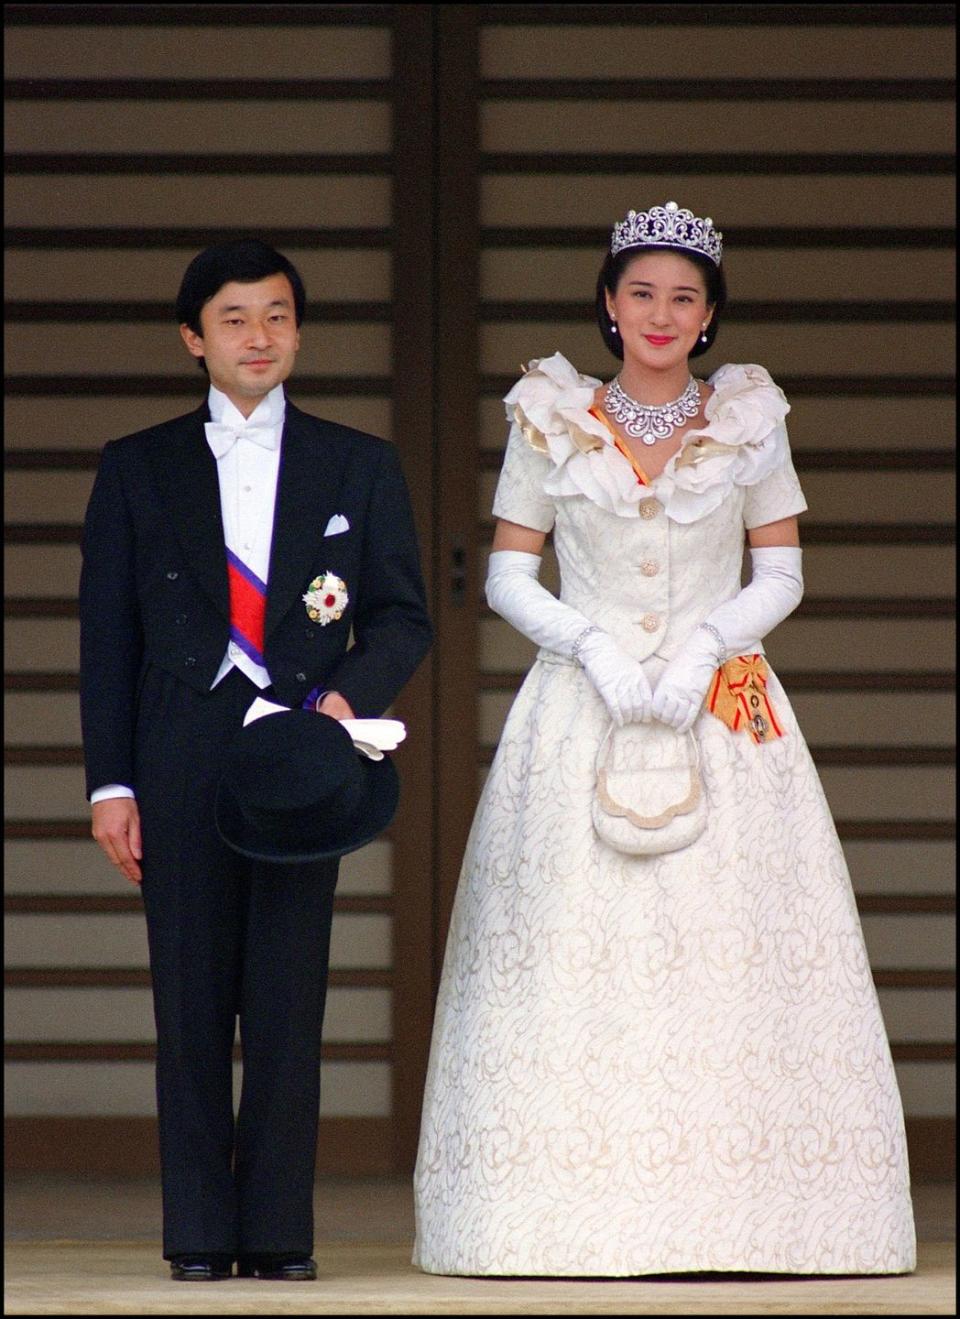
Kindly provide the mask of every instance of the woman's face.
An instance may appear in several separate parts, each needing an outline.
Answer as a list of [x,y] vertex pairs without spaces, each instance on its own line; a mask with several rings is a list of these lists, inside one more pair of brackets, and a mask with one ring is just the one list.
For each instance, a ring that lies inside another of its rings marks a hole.
[[705,280],[698,266],[676,252],[651,252],[638,255],[625,266],[615,294],[606,293],[607,311],[617,326],[624,349],[624,359],[652,369],[674,369],[679,365],[686,365],[688,355],[713,313],[707,304]]

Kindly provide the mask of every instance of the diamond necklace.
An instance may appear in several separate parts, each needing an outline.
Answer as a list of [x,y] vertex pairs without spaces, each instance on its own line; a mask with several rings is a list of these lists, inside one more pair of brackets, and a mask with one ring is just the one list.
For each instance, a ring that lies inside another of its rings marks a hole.
[[676,428],[686,420],[695,416],[700,408],[699,382],[691,375],[683,392],[676,400],[660,405],[644,405],[626,394],[620,385],[618,376],[609,383],[603,406],[605,411],[633,438],[640,438],[645,445],[653,445],[657,440],[668,438]]

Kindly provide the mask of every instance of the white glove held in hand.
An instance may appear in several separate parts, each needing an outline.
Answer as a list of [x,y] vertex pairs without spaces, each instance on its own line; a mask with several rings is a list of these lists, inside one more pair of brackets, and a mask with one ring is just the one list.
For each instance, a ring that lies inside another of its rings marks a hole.
[[[518,551],[494,551],[489,558],[486,594],[489,606],[519,631],[540,646],[570,658],[574,658],[574,645],[592,623],[574,608],[562,603],[538,582],[540,556]],[[577,656],[613,719],[619,724],[649,718],[652,695],[649,683],[639,662],[631,658],[602,630],[594,629],[583,639]]]
[[699,714],[714,673],[722,662],[737,655],[756,652],[761,640],[796,608],[803,594],[802,553],[800,547],[778,546],[751,549],[752,580],[737,596],[714,609],[705,621],[723,637],[724,649],[720,654],[717,639],[713,632],[702,626],[695,629],[661,675],[652,702],[652,716],[684,733],[691,727]]

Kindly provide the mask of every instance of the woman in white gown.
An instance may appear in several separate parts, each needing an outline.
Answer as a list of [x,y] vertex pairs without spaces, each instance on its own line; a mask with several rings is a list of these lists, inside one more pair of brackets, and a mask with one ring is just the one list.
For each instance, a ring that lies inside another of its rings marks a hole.
[[[915,1268],[915,1243],[901,1102],[847,869],[821,784],[783,688],[763,657],[762,638],[799,603],[802,587],[796,517],[806,506],[789,456],[784,395],[760,365],[724,365],[705,383],[690,376],[687,359],[711,347],[725,299],[719,232],[671,201],[618,223],[598,284],[597,313],[604,340],[625,365],[609,385],[578,373],[560,353],[533,363],[506,398],[510,435],[493,509],[498,521],[487,586],[490,605],[541,647],[508,716],[467,844],[439,989],[415,1180],[417,1233],[413,1262],[430,1273],[475,1275],[630,1276],[667,1272],[902,1273]],[[680,849],[637,856],[602,842],[594,826],[598,753],[611,726],[653,739],[667,728],[695,735],[706,815],[701,834]],[[544,535],[552,530],[562,580],[559,602],[536,581]],[[745,530],[753,561],[750,585],[740,589]]]

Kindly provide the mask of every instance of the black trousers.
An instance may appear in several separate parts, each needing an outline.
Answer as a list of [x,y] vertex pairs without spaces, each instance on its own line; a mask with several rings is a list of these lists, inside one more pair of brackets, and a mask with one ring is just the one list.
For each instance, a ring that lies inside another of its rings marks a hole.
[[[152,667],[143,684],[137,726],[137,791],[143,834],[142,890],[146,911],[157,1035],[157,1092],[162,1176],[164,1257],[182,1253],[311,1252],[313,1241],[313,1190],[319,1104],[320,1049],[338,860],[282,865],[248,861],[222,844],[214,825],[214,798],[221,761],[258,689],[235,668],[210,692],[201,696],[165,672]],[[243,1062],[238,1113],[234,1119],[232,1051],[238,1018]]]

